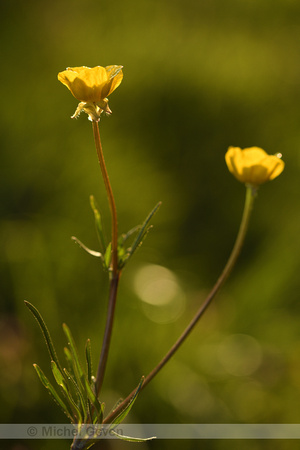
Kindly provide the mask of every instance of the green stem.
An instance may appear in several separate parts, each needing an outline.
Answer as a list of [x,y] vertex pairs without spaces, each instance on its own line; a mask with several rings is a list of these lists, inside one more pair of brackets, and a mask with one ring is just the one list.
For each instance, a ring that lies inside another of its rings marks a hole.
[[[153,370],[146,376],[141,389],[145,388],[146,386],[164,366],[178,349],[188,336],[204,313],[211,302],[225,282],[230,274],[236,262],[242,248],[248,227],[249,221],[256,192],[256,190],[251,186],[246,186],[246,195],[244,209],[239,231],[234,246],[227,262],[220,276],[203,303],[191,321],[181,335],[167,353]],[[129,395],[104,421],[104,423],[111,423],[116,416],[123,410],[130,400],[135,391],[132,391]]]

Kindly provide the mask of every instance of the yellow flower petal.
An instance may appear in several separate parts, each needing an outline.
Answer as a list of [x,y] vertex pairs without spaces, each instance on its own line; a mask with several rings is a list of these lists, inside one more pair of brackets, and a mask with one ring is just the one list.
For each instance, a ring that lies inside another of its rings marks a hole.
[[107,96],[111,94],[121,83],[123,78],[122,66],[112,65],[105,68],[108,76],[111,82],[109,92],[105,95]]
[[81,67],[77,67],[69,68],[58,74],[58,80],[62,82],[80,102],[91,103],[97,103],[102,101],[116,89],[120,84],[123,77],[122,66],[109,66],[105,68],[100,66],[97,66],[93,68],[83,66]]
[[238,147],[230,147],[225,156],[226,163],[230,172],[241,182],[255,186],[257,186],[275,178],[280,175],[284,168],[284,163],[278,156],[272,155],[268,155],[263,149],[256,147],[247,148],[243,150]]

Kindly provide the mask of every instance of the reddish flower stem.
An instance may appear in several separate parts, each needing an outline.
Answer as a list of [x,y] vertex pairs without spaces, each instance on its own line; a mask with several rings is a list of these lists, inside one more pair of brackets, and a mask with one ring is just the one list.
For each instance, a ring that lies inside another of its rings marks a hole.
[[[227,262],[220,276],[203,303],[191,321],[181,335],[155,368],[146,376],[141,389],[144,389],[147,385],[165,365],[179,348],[191,332],[227,279],[231,272],[236,262],[242,248],[248,227],[248,226],[256,191],[252,186],[246,186],[246,196],[244,210],[238,234],[234,246]],[[105,418],[104,423],[112,423],[113,421],[127,405],[130,401],[136,391],[134,389],[117,408]]]
[[101,142],[98,122],[93,121],[93,130],[95,143],[99,162],[106,190],[112,217],[112,234],[111,249],[112,253],[111,266],[111,275],[109,293],[108,309],[104,334],[101,352],[96,379],[96,395],[99,395],[102,385],[105,373],[111,339],[114,317],[118,285],[120,274],[118,267],[118,233],[117,214],[115,202],[105,163]]
[[94,136],[95,144],[97,152],[99,162],[105,186],[107,194],[112,217],[112,241],[111,245],[112,251],[112,258],[111,269],[114,278],[118,271],[118,255],[117,251],[118,245],[118,229],[117,214],[115,202],[105,163],[101,142],[99,129],[98,122],[92,121]]

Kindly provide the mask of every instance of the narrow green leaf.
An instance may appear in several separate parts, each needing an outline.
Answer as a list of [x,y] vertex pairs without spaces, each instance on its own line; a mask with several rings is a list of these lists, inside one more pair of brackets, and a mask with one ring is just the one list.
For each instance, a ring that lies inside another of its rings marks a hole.
[[104,264],[105,268],[109,269],[111,260],[111,244],[110,242],[106,249],[104,257]]
[[88,401],[88,417],[89,417],[91,422],[93,423],[91,424],[97,423],[97,414],[95,414],[95,411],[92,406],[90,401]]
[[75,242],[85,251],[89,254],[96,257],[102,258],[102,254],[99,252],[93,250],[84,245],[81,241],[74,236],[72,236],[71,239]]
[[75,383],[77,387],[80,392],[80,398],[84,399],[83,403],[87,406],[87,399],[88,399],[85,387],[85,380],[86,378],[80,363],[79,358],[74,339],[70,330],[66,324],[63,324],[63,329],[68,341],[72,358],[71,360]]
[[93,383],[92,382],[92,366],[91,347],[91,342],[89,338],[86,343],[85,351],[87,367],[87,375],[89,384]]
[[69,343],[71,351],[72,359],[72,365],[74,373],[74,382],[80,398],[82,405],[86,405],[84,407],[85,409],[89,400],[97,412],[97,418],[102,421],[102,417],[103,413],[101,406],[95,394],[92,390],[84,372],[83,371],[79,359],[74,339],[71,332],[69,328],[66,324],[63,324],[63,328]]
[[123,261],[120,262],[120,268],[123,268],[125,264],[128,260],[134,253],[137,249],[143,242],[147,234],[151,228],[151,225],[149,228],[148,225],[150,221],[161,205],[160,201],[153,209],[149,214],[142,225],[138,227],[139,231],[132,245],[127,250],[126,255],[123,260]]
[[104,409],[105,404],[103,403],[101,403],[101,413],[99,414],[97,413],[93,415],[93,424],[99,424],[103,423],[104,411],[105,407]]
[[64,350],[65,355],[67,363],[67,369],[64,368],[64,374],[68,375],[67,376],[68,381],[70,381],[73,388],[73,382],[71,382],[69,375],[74,379],[75,375],[74,374],[73,365],[73,360],[71,352],[69,349],[70,348],[65,347]]
[[92,194],[90,197],[90,204],[94,214],[95,224],[98,237],[101,247],[102,251],[104,251],[106,247],[106,244],[104,236],[102,222],[100,213],[96,205],[94,196]]
[[121,397],[113,406],[113,407],[109,412],[108,416],[112,415],[110,414],[112,413],[116,410],[119,405],[123,402],[123,400]]
[[72,356],[70,351],[69,348],[65,347],[64,348],[64,352],[66,360],[68,366],[68,370],[71,371],[73,370],[72,365]]
[[34,316],[38,323],[41,329],[46,342],[47,347],[51,358],[51,360],[55,361],[55,362],[57,366],[60,370],[62,373],[62,369],[58,359],[57,354],[55,349],[48,329],[41,315],[37,309],[32,304],[27,301],[24,301],[25,305],[27,306]]
[[122,435],[118,433],[113,430],[111,430],[112,435],[113,434],[120,439],[125,441],[134,442],[144,442],[150,440],[156,439],[155,437],[143,438],[139,438],[131,437],[123,435]]
[[[74,388],[75,388],[85,415],[86,413],[87,404],[88,400],[88,396],[85,385],[86,385],[86,377],[84,373],[80,363],[79,358],[74,339],[70,330],[66,324],[63,324],[63,329],[68,340],[71,352],[72,360],[71,359],[74,378],[73,377],[74,384]],[[72,376],[71,379],[72,381]]]
[[121,412],[114,420],[110,429],[114,429],[116,425],[117,425],[123,421],[126,417],[130,411],[138,395],[144,381],[144,377],[142,377],[140,382],[134,393],[131,398],[129,402]]
[[65,380],[63,375],[58,368],[55,362],[56,361],[51,361],[51,368],[55,379],[58,385],[62,387],[65,392],[67,390]]
[[66,392],[68,399],[76,409],[77,414],[79,418],[78,422],[81,423],[86,423],[87,415],[87,410],[86,412],[87,407],[86,403],[81,391],[78,386],[74,378],[67,370],[68,369],[64,369],[64,372],[66,376],[71,383],[76,395],[78,399],[78,404],[75,404],[74,400],[69,392]]
[[125,243],[132,235],[141,229],[141,225],[139,225],[129,230],[125,235],[125,233],[121,235],[119,239],[121,244]]
[[122,261],[126,255],[126,251],[123,244],[119,241],[117,249],[118,255],[118,261]]
[[67,338],[69,342],[70,347],[72,356],[73,368],[75,378],[74,380],[80,393],[80,399],[86,406],[88,399],[95,408],[97,412],[97,417],[102,420],[102,414],[103,414],[101,406],[95,394],[92,390],[84,372],[83,371],[79,359],[74,339],[69,328],[68,328],[66,324],[63,324],[63,328]]
[[[64,394],[70,405],[77,417],[79,423],[85,422],[86,417],[85,416],[85,406],[84,401],[81,405],[83,409],[81,410],[79,409],[73,399],[72,394],[67,385],[65,381],[65,376],[70,382],[71,380],[72,382],[71,377],[66,369],[64,369],[64,374],[61,374],[54,361],[52,361],[51,364],[52,371],[55,379],[58,385],[61,387]],[[79,399],[80,400],[81,400],[79,395],[78,394],[78,389],[76,389],[76,385],[72,384],[73,388],[75,388],[75,391]]]
[[34,364],[34,367],[40,380],[46,389],[47,389],[54,400],[62,409],[64,412],[72,422],[75,422],[74,418],[72,413],[57,393],[56,391],[43,372],[37,364]]
[[142,225],[138,235],[135,240],[132,246],[131,247],[131,254],[135,251],[140,244],[143,238],[147,228],[147,226],[150,221],[157,211],[161,205],[161,202],[158,202],[157,204],[149,214]]
[[76,347],[76,345],[71,332],[68,326],[65,323],[61,326],[63,326],[63,330],[67,338],[69,344],[72,357],[72,360],[74,364],[74,368],[76,368],[76,372],[78,372],[79,380],[78,380],[81,384],[82,382],[82,378],[84,377],[84,373],[80,363],[78,353]]
[[96,410],[97,414],[97,421],[101,423],[102,423],[103,417],[103,409],[101,404],[97,398],[95,394],[91,388],[86,378],[84,378],[85,383],[85,387],[87,395],[89,400]]

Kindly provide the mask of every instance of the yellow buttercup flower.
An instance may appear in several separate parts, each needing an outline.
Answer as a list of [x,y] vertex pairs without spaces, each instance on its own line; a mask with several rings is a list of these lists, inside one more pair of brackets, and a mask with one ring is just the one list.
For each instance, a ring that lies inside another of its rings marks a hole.
[[279,176],[284,169],[285,163],[280,159],[282,154],[274,155],[269,155],[262,149],[258,147],[253,147],[242,149],[238,147],[229,147],[229,148],[225,156],[226,163],[230,172],[241,182],[255,187]]
[[78,67],[68,68],[58,74],[58,80],[64,84],[71,92],[74,97],[80,102],[76,111],[72,118],[78,117],[81,111],[85,111],[91,120],[99,121],[102,111],[110,115],[111,111],[109,108],[107,96],[108,96],[121,84],[123,77],[122,66],[113,65],[105,67],[98,66],[93,68],[85,67]]

